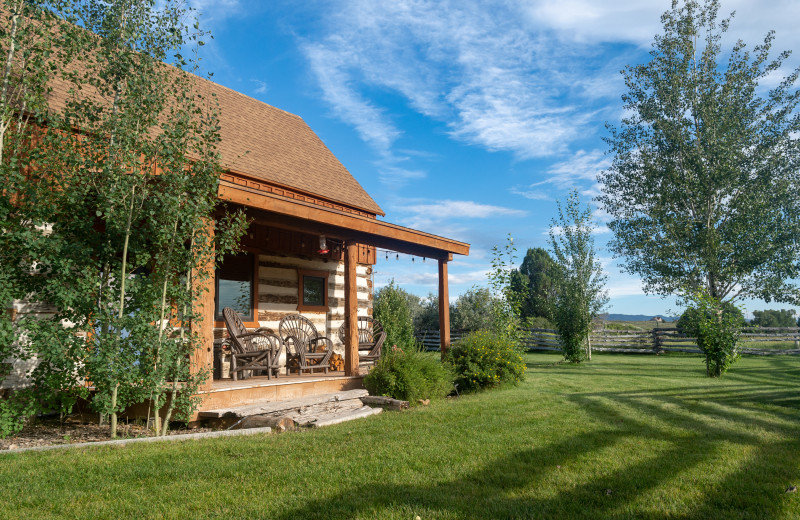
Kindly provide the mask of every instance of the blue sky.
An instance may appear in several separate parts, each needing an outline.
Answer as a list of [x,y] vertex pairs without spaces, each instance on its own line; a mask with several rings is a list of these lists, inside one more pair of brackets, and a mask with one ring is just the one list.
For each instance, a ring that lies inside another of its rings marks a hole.
[[[547,231],[558,201],[576,187],[586,203],[598,192],[595,175],[608,166],[605,122],[616,125],[621,117],[624,85],[619,71],[626,65],[645,61],[654,35],[661,31],[659,17],[671,2],[638,0],[534,0],[523,2],[391,0],[312,0],[306,1],[194,0],[203,28],[211,30],[215,39],[203,48],[204,67],[218,83],[303,117],[387,214],[385,220],[471,243],[470,257],[456,257],[450,265],[450,289],[453,299],[474,285],[485,285],[492,245],[503,244],[508,233],[513,236],[520,260],[528,247],[547,247]],[[723,0],[722,13],[736,12],[729,34],[755,46],[771,28],[778,32],[773,49],[800,49],[796,23],[800,16],[800,1],[752,2]],[[610,237],[602,210],[596,209],[596,246],[609,277],[610,313],[655,314],[681,310],[672,299],[643,294],[638,278],[623,273],[605,246]],[[423,296],[436,291],[437,273],[435,261],[380,255],[374,279],[379,286],[393,278],[405,289]],[[745,302],[747,310],[782,307],[753,301]],[[784,72],[800,61],[793,55]]]

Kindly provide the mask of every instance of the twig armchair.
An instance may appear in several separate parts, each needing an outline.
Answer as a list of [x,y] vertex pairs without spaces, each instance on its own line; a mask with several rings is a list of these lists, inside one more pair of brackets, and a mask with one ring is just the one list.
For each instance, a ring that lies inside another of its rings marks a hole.
[[279,334],[287,351],[286,373],[289,374],[290,368],[290,360],[296,360],[299,375],[306,369],[312,374],[314,369],[321,370],[328,374],[330,358],[333,353],[333,342],[328,338],[320,335],[311,321],[307,318],[299,314],[292,314],[283,317],[279,324]]
[[[381,357],[382,347],[386,338],[386,333],[379,321],[370,316],[359,316],[357,321],[359,361],[373,365]],[[338,336],[343,345],[345,342],[346,326],[346,322],[339,327]]]
[[222,310],[231,346],[231,372],[232,378],[235,382],[239,373],[254,370],[263,370],[267,372],[267,376],[270,380],[273,374],[278,378],[279,366],[279,361],[283,348],[282,340],[274,334],[260,328],[249,333],[238,315],[231,307],[226,307]]

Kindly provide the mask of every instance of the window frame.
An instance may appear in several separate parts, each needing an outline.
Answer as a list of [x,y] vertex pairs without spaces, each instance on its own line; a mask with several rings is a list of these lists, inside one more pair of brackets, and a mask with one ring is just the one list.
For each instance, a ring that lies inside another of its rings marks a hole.
[[[259,327],[258,312],[259,291],[258,282],[258,277],[259,253],[256,249],[244,246],[239,254],[251,254],[253,260],[251,268],[252,292],[252,302],[251,302],[253,313],[252,320],[247,320],[242,318],[243,323],[247,328]],[[219,269],[215,269],[214,276],[214,324],[215,328],[225,328],[225,322],[221,315],[222,309],[218,309],[219,303],[219,279],[218,277]]]
[[[297,269],[298,279],[298,311],[303,312],[328,312],[329,308],[329,281],[330,271],[317,271],[315,270]],[[303,300],[304,290],[304,276],[314,277],[323,279],[323,305],[305,305]]]

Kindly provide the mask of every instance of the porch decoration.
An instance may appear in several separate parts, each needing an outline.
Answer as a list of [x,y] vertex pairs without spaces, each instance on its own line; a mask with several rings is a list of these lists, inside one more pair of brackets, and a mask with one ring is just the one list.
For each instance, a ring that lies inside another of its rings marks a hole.
[[229,333],[232,352],[231,359],[231,375],[233,380],[237,381],[237,372],[244,376],[254,370],[265,370],[269,380],[273,374],[278,377],[279,366],[278,361],[283,348],[282,342],[277,336],[262,329],[258,329],[252,332],[248,332],[235,310],[226,306],[223,311],[226,327]]
[[[382,346],[386,338],[386,333],[378,320],[370,316],[360,316],[358,319],[358,342],[359,358],[360,362],[365,362],[372,365],[381,357]],[[345,344],[346,323],[342,323],[338,331],[338,335],[341,342]]]
[[343,356],[337,353],[333,353],[331,357],[329,364],[330,370],[335,371],[344,371],[344,361]]
[[314,369],[322,369],[327,375],[330,360],[333,350],[333,342],[328,338],[320,335],[311,321],[307,318],[299,314],[290,314],[282,318],[279,324],[279,333],[287,352],[287,362],[286,366],[287,376],[292,368],[296,369],[301,376],[304,369],[313,374]]

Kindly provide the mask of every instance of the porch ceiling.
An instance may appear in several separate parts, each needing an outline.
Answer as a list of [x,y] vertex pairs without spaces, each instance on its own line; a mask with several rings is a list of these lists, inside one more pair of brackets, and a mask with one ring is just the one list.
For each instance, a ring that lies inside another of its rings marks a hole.
[[469,255],[469,244],[370,218],[295,200],[289,200],[283,197],[237,185],[226,181],[221,181],[218,194],[220,199],[250,208],[250,214],[257,223],[298,232],[323,234],[331,238],[355,242],[402,253],[449,261],[453,254]]

